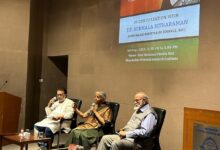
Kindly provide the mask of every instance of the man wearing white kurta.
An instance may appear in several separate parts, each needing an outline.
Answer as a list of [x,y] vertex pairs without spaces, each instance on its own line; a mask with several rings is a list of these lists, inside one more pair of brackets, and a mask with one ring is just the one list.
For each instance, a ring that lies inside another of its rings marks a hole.
[[[44,132],[46,137],[50,137],[52,140],[53,142],[54,135],[58,130],[59,132],[60,123],[60,119],[65,118],[63,119],[68,119],[72,118],[74,112],[73,111],[73,107],[72,107],[74,102],[66,97],[66,90],[62,88],[58,88],[60,89],[57,89],[57,96],[49,101],[48,105],[45,109],[47,117],[41,121],[36,123],[34,126],[35,130],[37,130],[40,132]],[[70,131],[70,127],[71,121],[66,121],[62,123],[61,128],[65,130],[63,131],[67,133]],[[38,146],[42,146],[41,144]]]

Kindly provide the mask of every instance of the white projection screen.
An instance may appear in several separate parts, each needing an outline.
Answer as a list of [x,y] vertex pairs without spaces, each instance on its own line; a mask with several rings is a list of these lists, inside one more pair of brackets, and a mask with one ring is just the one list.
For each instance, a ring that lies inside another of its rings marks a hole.
[[198,53],[199,38],[200,16],[200,0],[121,0],[120,9],[119,41],[119,50],[121,54],[121,57],[124,63],[138,67],[145,68],[192,68],[197,65]]

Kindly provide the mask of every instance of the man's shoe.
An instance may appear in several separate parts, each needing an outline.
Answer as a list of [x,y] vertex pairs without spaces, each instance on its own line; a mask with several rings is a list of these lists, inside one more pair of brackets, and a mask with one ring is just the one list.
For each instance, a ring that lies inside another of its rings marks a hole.
[[37,150],[47,150],[47,147],[41,147]]

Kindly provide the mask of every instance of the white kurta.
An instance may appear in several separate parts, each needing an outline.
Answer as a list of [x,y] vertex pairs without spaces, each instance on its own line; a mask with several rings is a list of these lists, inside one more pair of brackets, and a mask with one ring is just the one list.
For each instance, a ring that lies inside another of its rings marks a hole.
[[[61,103],[58,102],[60,101],[56,101],[50,108],[48,107],[45,108],[46,114],[47,114],[47,118],[46,118],[41,121],[36,123],[35,125],[38,126],[42,127],[46,127],[50,128],[53,133],[57,133],[55,132],[59,131],[60,124],[60,120],[56,121],[51,119],[53,118],[52,117],[63,114],[64,115],[64,119],[68,119],[72,118],[74,111],[72,107],[74,102],[71,100],[67,98]],[[64,121],[61,126],[62,129],[64,129],[64,132],[68,133],[71,129],[70,128],[71,121]]]

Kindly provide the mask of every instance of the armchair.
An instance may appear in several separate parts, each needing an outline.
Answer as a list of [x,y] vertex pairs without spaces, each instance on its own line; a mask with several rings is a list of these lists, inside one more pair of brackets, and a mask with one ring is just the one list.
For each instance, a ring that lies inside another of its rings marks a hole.
[[[107,104],[110,108],[112,111],[112,118],[111,122],[104,123],[106,124],[104,125],[103,125],[97,129],[100,131],[103,131],[104,135],[108,134],[112,134],[116,133],[115,126],[116,121],[118,113],[120,106],[120,104],[115,102],[107,102]],[[100,140],[101,140],[102,137],[97,137],[96,145],[95,145],[97,149],[97,147],[98,145]]]
[[155,129],[152,133],[150,137],[144,138],[136,138],[135,141],[135,150],[161,150],[160,144],[159,141],[160,132],[165,118],[166,112],[166,110],[161,108],[153,107],[153,109],[154,109],[156,113],[158,118],[157,120],[157,124]]
[[104,134],[114,134],[115,132],[115,125],[118,113],[120,106],[120,104],[115,102],[107,102],[108,107],[109,106],[112,111],[112,118],[111,122],[109,122],[99,128],[102,130],[103,130]]
[[[62,123],[65,121],[69,121],[70,120],[71,122],[70,128],[72,129],[76,127],[77,125],[77,115],[78,117],[77,113],[74,113],[72,118],[70,119],[65,119],[61,119],[60,124],[60,129],[57,134],[58,134],[57,142],[57,146],[59,149],[60,145],[60,137],[61,133],[63,133],[62,129],[61,128]],[[82,100],[80,99],[70,98],[72,101],[73,99],[73,101],[79,110],[81,108]]]

